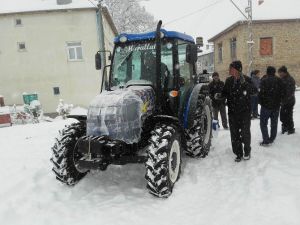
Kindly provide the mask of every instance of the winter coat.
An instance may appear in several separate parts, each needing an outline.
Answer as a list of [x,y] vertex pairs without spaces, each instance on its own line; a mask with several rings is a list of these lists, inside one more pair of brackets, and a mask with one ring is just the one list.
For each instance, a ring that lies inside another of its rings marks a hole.
[[222,96],[226,98],[227,100],[228,110],[228,114],[231,115],[243,113],[251,113],[251,95],[255,94],[255,89],[250,78],[242,74],[244,82],[242,84],[242,78],[237,80],[232,76],[226,79],[225,85],[222,92]]
[[296,86],[294,78],[290,75],[288,75],[282,78],[281,77],[284,87],[285,94],[283,99],[282,100],[282,105],[291,105],[295,104],[295,88],[296,90],[295,84]]
[[225,104],[225,99],[217,99],[215,98],[215,94],[219,93],[220,94],[222,93],[224,86],[224,82],[220,80],[219,81],[215,81],[213,80],[209,85],[209,90],[210,96],[212,100],[212,105],[213,107],[217,107],[223,104]]
[[259,95],[259,103],[264,107],[270,110],[278,110],[280,107],[281,101],[284,95],[284,90],[283,83],[280,78],[274,75],[266,75],[261,79],[261,83]]
[[252,74],[251,78],[253,85],[255,89],[255,91],[254,95],[257,95],[259,91],[261,82],[260,78],[254,74]]

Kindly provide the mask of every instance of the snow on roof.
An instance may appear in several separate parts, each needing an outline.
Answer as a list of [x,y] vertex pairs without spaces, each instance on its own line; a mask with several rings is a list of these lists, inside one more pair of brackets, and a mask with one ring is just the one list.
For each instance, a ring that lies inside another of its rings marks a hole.
[[0,0],[0,14],[20,13],[24,12],[43,11],[54,10],[73,9],[94,8],[96,8],[97,4],[97,1],[93,0],[89,1],[90,0],[72,0],[72,3],[63,5],[59,5],[57,4],[57,0]]

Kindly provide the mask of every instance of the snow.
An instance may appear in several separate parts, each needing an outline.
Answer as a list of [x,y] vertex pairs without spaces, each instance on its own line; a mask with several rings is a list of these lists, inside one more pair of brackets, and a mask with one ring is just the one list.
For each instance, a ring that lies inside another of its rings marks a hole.
[[64,5],[58,5],[56,0],[4,0],[0,0],[0,14],[13,13],[25,12],[38,11],[53,10],[68,9],[89,8],[96,8],[97,4],[97,1],[91,0],[92,1],[84,0],[72,0],[72,3]]
[[[181,178],[175,187],[172,196],[167,199],[158,199],[148,194],[145,187],[146,183],[144,177],[145,169],[143,165],[110,166],[106,172],[93,173],[89,174],[78,184],[71,188],[60,184],[54,177],[49,159],[51,155],[50,149],[59,130],[73,120],[68,120],[11,127],[0,129],[0,200],[0,224],[7,225],[64,225],[68,224],[77,225],[87,224],[92,225],[100,224],[107,225],[167,225],[171,224],[176,225],[220,225],[224,224],[235,225],[264,225],[268,224],[277,225],[300,225],[300,150],[299,146],[300,130],[300,102],[298,101],[295,110],[295,116],[296,134],[288,136],[279,134],[277,140],[271,147],[265,148],[258,146],[261,136],[258,119],[252,122],[252,144],[253,152],[251,160],[236,164],[231,150],[229,132],[224,130],[219,131],[218,138],[213,140],[213,147],[208,157],[200,160],[185,158]],[[296,98],[300,99],[299,91]]]
[[9,114],[10,112],[10,108],[7,106],[3,106],[5,107],[0,107],[0,115],[5,114]]
[[73,108],[70,113],[70,115],[87,115],[87,111],[89,111],[85,108],[77,106],[78,107]]

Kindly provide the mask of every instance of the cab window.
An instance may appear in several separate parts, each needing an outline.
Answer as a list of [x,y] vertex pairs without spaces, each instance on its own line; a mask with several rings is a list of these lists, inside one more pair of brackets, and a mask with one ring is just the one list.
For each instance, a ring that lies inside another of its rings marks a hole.
[[191,76],[193,72],[193,65],[186,62],[186,48],[188,44],[184,42],[178,42],[178,51],[179,65],[180,77],[184,78],[186,84],[190,83],[191,81]]

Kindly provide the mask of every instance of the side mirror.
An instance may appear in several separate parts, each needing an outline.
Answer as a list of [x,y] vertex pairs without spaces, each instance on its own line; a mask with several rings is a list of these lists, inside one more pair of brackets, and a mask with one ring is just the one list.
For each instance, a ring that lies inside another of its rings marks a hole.
[[95,56],[95,62],[96,70],[101,70],[102,66],[101,61],[101,53],[99,52],[97,52]]
[[196,63],[198,59],[198,55],[197,54],[198,50],[197,45],[193,44],[188,44],[186,48],[186,62],[192,64]]

